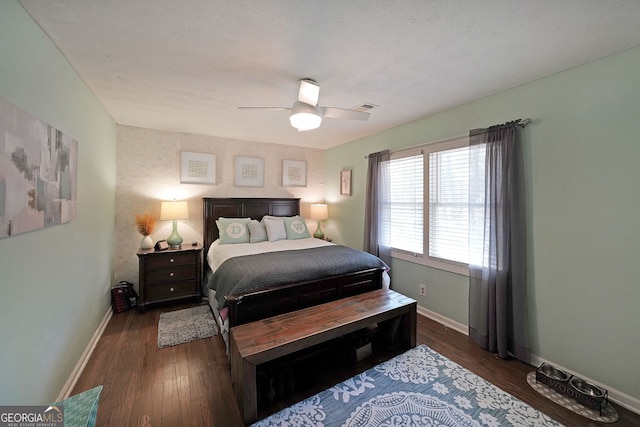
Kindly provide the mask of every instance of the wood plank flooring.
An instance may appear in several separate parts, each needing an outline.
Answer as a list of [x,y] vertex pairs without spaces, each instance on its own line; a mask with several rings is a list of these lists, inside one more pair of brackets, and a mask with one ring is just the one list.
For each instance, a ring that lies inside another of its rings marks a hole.
[[[136,311],[114,314],[74,389],[74,394],[102,384],[104,388],[100,397],[97,426],[210,426],[229,427],[242,426],[243,422],[234,398],[224,343],[220,335],[214,337],[159,350],[157,346],[157,326],[160,313],[193,305],[184,304],[149,309],[143,314]],[[535,368],[514,360],[502,360],[480,349],[465,336],[418,314],[417,342],[430,347],[567,426],[594,426],[598,425],[557,405],[536,393],[526,382],[526,374]],[[340,370],[328,377],[314,390],[295,396],[291,401],[296,401],[355,374],[355,370],[362,370],[381,361],[380,357],[363,361],[354,367]],[[640,427],[640,416],[616,405],[620,417],[619,421],[611,426]]]

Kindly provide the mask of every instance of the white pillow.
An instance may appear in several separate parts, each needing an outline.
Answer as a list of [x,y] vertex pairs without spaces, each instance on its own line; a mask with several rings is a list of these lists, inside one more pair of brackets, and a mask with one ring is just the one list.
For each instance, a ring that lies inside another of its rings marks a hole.
[[250,235],[250,243],[255,243],[264,241],[268,240],[266,228],[264,224],[259,222],[256,220],[251,220],[248,224]]
[[285,240],[287,237],[284,222],[281,218],[280,220],[271,219],[264,221],[266,229],[268,240],[271,242],[281,240]]

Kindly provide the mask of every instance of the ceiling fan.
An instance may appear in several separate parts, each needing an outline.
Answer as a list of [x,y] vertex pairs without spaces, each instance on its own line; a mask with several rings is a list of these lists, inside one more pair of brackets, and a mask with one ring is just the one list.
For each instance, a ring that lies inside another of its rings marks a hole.
[[300,131],[305,131],[315,129],[319,127],[324,117],[339,119],[361,120],[365,121],[369,118],[370,113],[362,111],[329,107],[319,106],[318,101],[320,88],[315,80],[309,78],[299,79],[299,87],[298,100],[290,107],[237,107],[241,109],[285,110],[292,111],[289,118],[292,126]]

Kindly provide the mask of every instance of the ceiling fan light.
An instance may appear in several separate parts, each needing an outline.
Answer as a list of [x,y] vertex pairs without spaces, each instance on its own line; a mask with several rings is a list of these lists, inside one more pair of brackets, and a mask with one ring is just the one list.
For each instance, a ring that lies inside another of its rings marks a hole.
[[303,131],[315,129],[319,127],[323,118],[318,112],[317,108],[310,105],[299,102],[295,102],[291,110],[290,121],[292,126],[300,131]]

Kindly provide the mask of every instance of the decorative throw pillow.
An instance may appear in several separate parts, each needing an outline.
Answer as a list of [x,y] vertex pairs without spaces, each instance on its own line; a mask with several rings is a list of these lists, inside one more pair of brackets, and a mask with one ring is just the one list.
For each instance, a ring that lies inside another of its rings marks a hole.
[[301,216],[285,217],[284,220],[285,228],[287,239],[291,240],[307,238],[311,237],[305,221]]
[[279,240],[284,240],[288,237],[285,230],[284,221],[281,219],[277,220],[266,220],[264,223],[266,228],[268,240],[271,242]]
[[256,220],[251,220],[248,224],[250,236],[250,243],[255,243],[264,241],[268,240],[266,228],[264,224],[259,222]]
[[216,221],[215,219],[215,223],[219,231],[220,231],[220,220],[236,220],[242,222],[247,222],[251,221],[251,218],[233,218],[219,217]]
[[250,220],[249,218],[224,218],[220,217],[216,222],[219,232],[220,244],[225,244],[250,243],[250,236],[248,226],[247,226]]
[[104,386],[100,385],[91,389],[52,404],[52,406],[62,405],[64,409],[64,424],[68,425],[90,427],[94,427],[96,424],[99,401],[99,396]]

